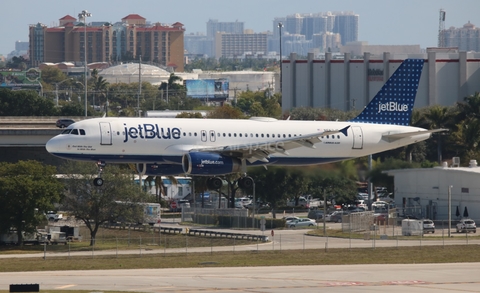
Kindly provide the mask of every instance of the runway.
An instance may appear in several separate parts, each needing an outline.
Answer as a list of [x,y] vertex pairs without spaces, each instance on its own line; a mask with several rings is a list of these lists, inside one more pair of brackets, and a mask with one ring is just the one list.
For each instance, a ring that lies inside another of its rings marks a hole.
[[120,270],[86,271],[21,272],[7,273],[0,273],[0,289],[4,290],[8,289],[9,284],[34,283],[40,284],[40,290],[88,290],[103,291],[112,290],[142,292],[214,292],[218,293],[227,292],[276,292],[280,293],[301,292],[317,292],[327,290],[331,292],[399,292],[420,293],[443,292],[480,292],[479,263],[456,263],[454,264],[413,264],[391,265],[351,265],[311,266],[249,267],[227,268],[204,268]]

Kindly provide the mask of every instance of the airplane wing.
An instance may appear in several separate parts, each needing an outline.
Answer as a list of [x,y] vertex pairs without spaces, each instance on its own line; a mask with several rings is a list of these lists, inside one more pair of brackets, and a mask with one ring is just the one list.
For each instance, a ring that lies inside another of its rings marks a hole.
[[417,135],[425,134],[429,134],[439,132],[448,131],[448,129],[433,129],[435,130],[416,131],[412,132],[398,133],[392,133],[394,134],[387,133],[382,135],[382,138],[390,142],[400,139]]
[[337,130],[325,130],[320,132],[288,138],[278,139],[274,141],[243,144],[223,146],[224,147],[213,147],[195,148],[190,151],[195,152],[212,152],[221,153],[225,155],[245,159],[251,163],[256,161],[269,162],[268,157],[274,153],[279,153],[289,156],[288,150],[303,147],[316,148],[315,144],[321,141],[320,137],[323,136],[339,133],[343,133],[347,137],[347,131],[350,126],[345,127],[345,128]]

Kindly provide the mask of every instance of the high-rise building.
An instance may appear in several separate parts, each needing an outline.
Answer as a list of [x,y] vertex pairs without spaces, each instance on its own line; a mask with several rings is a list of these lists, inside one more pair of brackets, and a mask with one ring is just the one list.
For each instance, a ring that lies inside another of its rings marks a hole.
[[478,28],[472,23],[469,22],[461,28],[457,28],[451,27],[447,29],[440,32],[443,36],[443,40],[445,41],[445,47],[457,47],[461,51],[471,51],[480,52],[480,28]]
[[[269,43],[269,50],[279,52],[279,38],[278,23],[281,22],[285,25],[282,31],[282,37],[286,36],[281,40],[286,49],[284,56],[289,54],[289,48],[301,48],[301,52],[305,52],[307,48],[312,48],[324,52],[329,49],[337,48],[341,45],[345,45],[347,42],[358,41],[358,25],[359,15],[352,12],[329,12],[321,13],[297,14],[290,15],[284,18],[275,18],[273,22],[273,32],[272,39]],[[285,45],[289,35],[293,35],[295,40],[290,40],[288,46]],[[305,36],[304,42],[298,36],[301,35]],[[303,53],[295,52],[301,55],[305,55]],[[341,39],[341,44],[336,43]],[[321,48],[316,46],[321,44]]]
[[338,33],[341,35],[341,39],[342,45],[344,45],[349,42],[358,41],[358,31],[359,15],[352,12],[343,12],[339,13],[334,13],[335,17],[334,25],[333,30],[334,33]]
[[210,19],[207,23],[207,38],[211,40],[215,39],[217,31],[218,32],[222,32],[234,34],[243,34],[244,32],[244,22],[237,22],[239,21],[231,22],[219,22],[218,20],[214,20]]
[[267,34],[263,33],[242,34],[222,33],[217,33],[215,45],[215,57],[218,58],[222,57],[227,58],[231,58],[240,57],[246,54],[255,56],[267,54]]
[[147,23],[146,19],[137,14],[130,14],[117,23],[101,22],[90,23],[85,27],[83,22],[78,22],[76,18],[68,15],[60,19],[58,27],[49,27],[39,23],[29,27],[30,62],[33,67],[45,62],[71,62],[83,64],[86,48],[87,63],[139,60],[140,56],[142,61],[153,62],[167,67],[171,67],[178,71],[183,71],[184,57],[184,42],[183,37],[185,30],[182,24],[178,22],[171,25],[156,23],[152,25]]

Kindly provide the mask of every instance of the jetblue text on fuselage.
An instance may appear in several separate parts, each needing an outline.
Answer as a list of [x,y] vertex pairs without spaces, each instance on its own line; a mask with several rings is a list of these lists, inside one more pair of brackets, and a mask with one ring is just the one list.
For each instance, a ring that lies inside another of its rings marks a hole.
[[407,112],[408,110],[408,105],[406,104],[401,104],[392,101],[392,102],[383,103],[379,103],[378,106],[378,113],[383,112],[381,111],[386,111],[390,112],[394,111]]
[[143,139],[180,139],[181,133],[180,128],[165,128],[161,127],[157,124],[137,124],[139,126],[129,127],[124,123],[124,129],[125,137],[123,142],[127,142],[129,138],[136,139],[138,138]]

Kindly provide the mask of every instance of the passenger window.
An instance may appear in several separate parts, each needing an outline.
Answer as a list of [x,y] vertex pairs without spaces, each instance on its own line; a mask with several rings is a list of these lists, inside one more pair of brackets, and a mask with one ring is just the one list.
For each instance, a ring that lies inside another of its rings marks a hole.
[[234,137],[238,136],[236,135],[238,134],[234,133]]
[[187,133],[183,132],[183,136],[186,136],[186,134]]
[[226,137],[226,133],[223,133],[223,137]]
[[189,132],[189,136],[192,136],[192,134],[193,133]]
[[194,134],[195,138],[197,135],[196,131]]
[[283,138],[286,138],[286,136],[287,135],[283,134]]
[[269,138],[269,134],[265,135],[268,137],[266,138]]
[[242,133],[239,133],[239,137],[242,137]]
[[231,133],[229,133],[228,136],[231,137]]
[[291,134],[289,134],[288,136],[290,139],[291,135]]
[[257,139],[259,136],[257,133],[256,135]]
[[264,136],[264,134],[261,134],[262,139]]
[[340,139],[340,135],[337,135],[337,138]]

